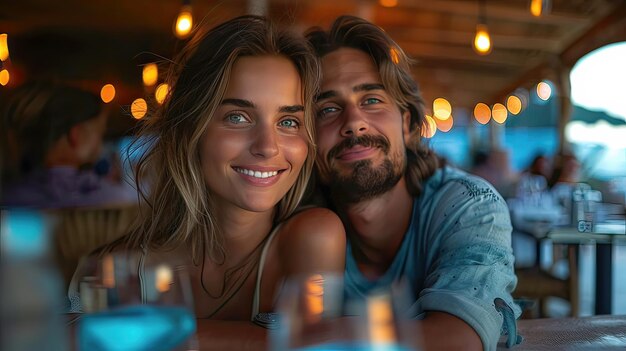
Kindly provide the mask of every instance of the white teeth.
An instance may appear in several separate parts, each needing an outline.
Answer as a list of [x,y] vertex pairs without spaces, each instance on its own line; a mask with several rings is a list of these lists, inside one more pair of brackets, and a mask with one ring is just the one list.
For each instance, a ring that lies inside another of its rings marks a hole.
[[276,176],[278,173],[278,171],[262,172],[239,168],[235,168],[236,171],[243,174],[257,178],[266,178]]

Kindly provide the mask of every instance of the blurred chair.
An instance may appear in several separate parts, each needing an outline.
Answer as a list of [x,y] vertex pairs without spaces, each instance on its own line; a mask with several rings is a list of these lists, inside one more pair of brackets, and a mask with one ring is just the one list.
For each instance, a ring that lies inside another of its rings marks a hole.
[[126,233],[138,213],[138,206],[129,206],[93,208],[71,208],[52,210],[48,213],[52,216],[54,223],[54,247],[61,271],[67,287],[80,259],[99,247],[113,241]]
[[[563,299],[569,302],[570,306],[570,316],[579,316],[579,303],[580,299],[579,292],[578,249],[578,245],[567,245],[567,263],[568,271],[566,277],[560,277],[541,267],[541,260],[539,255],[540,247],[540,242],[538,241],[537,255],[536,264],[530,267],[518,268],[515,271],[518,278],[518,283],[513,295],[515,299],[523,301],[532,301],[535,308],[524,312],[523,317],[532,318],[538,318],[549,317],[547,305],[548,298],[555,297]],[[556,250],[558,245],[553,245],[553,251]]]

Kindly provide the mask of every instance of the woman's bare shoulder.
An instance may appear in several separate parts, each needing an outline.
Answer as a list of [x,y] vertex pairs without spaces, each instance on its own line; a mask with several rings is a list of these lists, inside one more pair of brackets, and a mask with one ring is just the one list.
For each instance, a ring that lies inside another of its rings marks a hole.
[[290,273],[321,271],[342,271],[345,257],[346,236],[342,222],[336,214],[327,208],[309,208],[294,215],[281,226],[278,236],[278,247],[280,259],[285,267],[289,267]]
[[313,234],[319,235],[338,236],[345,236],[345,232],[343,224],[337,214],[327,208],[317,207],[313,207],[299,211],[287,220],[282,226],[281,231],[289,232],[290,237],[295,237],[302,240],[301,236],[307,237]]

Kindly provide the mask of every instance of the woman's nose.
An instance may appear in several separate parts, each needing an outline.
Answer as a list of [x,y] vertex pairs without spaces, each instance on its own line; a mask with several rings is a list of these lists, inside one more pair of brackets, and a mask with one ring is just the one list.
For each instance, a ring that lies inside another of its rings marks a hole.
[[258,157],[268,158],[277,155],[279,151],[276,129],[271,126],[258,125],[255,132],[251,146],[250,150],[252,154]]

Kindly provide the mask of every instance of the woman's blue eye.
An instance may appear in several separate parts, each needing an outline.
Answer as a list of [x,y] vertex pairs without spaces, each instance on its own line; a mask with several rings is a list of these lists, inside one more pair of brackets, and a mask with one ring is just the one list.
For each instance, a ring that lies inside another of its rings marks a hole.
[[246,123],[246,119],[243,115],[239,114],[232,114],[227,116],[228,121],[234,124]]
[[282,127],[292,128],[296,128],[299,127],[299,123],[297,120],[293,119],[287,119],[280,121],[279,124]]

